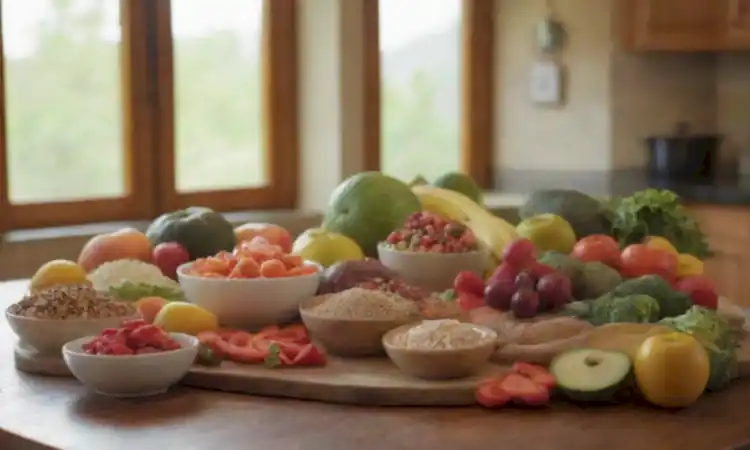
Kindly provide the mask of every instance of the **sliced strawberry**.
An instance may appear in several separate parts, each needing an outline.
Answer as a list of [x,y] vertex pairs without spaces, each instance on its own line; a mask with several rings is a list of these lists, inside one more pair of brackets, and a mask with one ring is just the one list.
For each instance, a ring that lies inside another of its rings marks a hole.
[[499,388],[507,393],[511,398],[514,403],[532,406],[536,406],[546,404],[549,400],[549,390],[545,387],[534,382],[530,379],[522,375],[515,373],[510,373],[499,383]]
[[274,336],[279,333],[280,329],[277,325],[271,325],[263,328],[261,330],[254,334],[254,338],[259,339],[266,339]]
[[512,367],[512,371],[528,378],[534,382],[549,389],[553,388],[556,384],[555,378],[543,367],[541,366],[523,362],[516,362]]
[[255,339],[255,336],[243,331],[237,331],[228,337],[223,338],[232,345],[245,346],[251,341]]
[[296,366],[314,366],[325,365],[326,361],[324,354],[316,347],[312,344],[307,344],[300,349],[294,358],[292,364]]
[[496,378],[481,382],[475,392],[475,399],[479,405],[489,408],[497,408],[507,404],[511,399],[511,395],[501,388],[501,384],[502,378]]

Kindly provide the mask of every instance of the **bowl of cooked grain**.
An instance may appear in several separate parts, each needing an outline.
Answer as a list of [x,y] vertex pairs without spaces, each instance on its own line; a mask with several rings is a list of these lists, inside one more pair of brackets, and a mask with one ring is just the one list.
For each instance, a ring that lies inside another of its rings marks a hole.
[[86,285],[69,285],[67,286],[58,286],[25,295],[20,301],[9,306],[5,313],[8,323],[21,342],[42,354],[56,355],[61,353],[64,343],[86,336],[95,335],[104,329],[118,327],[123,321],[139,317],[134,304],[115,301],[108,295],[101,293]]
[[352,288],[338,293],[318,296],[300,304],[300,315],[312,338],[324,346],[329,353],[345,357],[356,357],[375,356],[384,354],[382,338],[385,333],[394,328],[420,320],[420,311],[418,305],[413,301],[394,294],[372,289]]
[[420,323],[404,325],[389,331],[382,337],[382,344],[388,356],[399,369],[405,373],[417,378],[432,380],[463,378],[475,374],[487,364],[497,345],[497,335],[495,331],[485,327],[450,319],[426,320]]

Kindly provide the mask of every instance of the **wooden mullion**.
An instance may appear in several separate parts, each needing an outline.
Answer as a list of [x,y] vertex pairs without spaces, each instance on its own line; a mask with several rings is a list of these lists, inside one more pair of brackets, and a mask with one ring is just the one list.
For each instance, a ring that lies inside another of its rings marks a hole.
[[220,211],[259,209],[293,208],[296,202],[299,170],[298,84],[297,41],[297,0],[268,0],[264,1],[262,36],[262,95],[264,146],[266,153],[266,172],[269,178],[269,185],[261,188],[222,190],[182,193],[177,192],[175,170],[176,147],[175,143],[174,56],[170,0],[161,0],[155,3],[156,31],[154,45],[159,56],[156,68],[156,83],[158,94],[158,113],[156,119],[158,126],[158,171],[159,211],[167,211],[195,205],[208,206]]
[[381,77],[379,31],[379,0],[363,0],[363,60],[364,64],[363,71],[363,87],[364,91],[363,108],[364,140],[363,144],[364,154],[364,169],[372,171],[380,170],[381,162]]
[[10,204],[9,197],[9,192],[7,156],[6,100],[5,69],[4,35],[2,22],[4,12],[3,3],[0,1],[0,231],[5,231],[11,228],[9,209]]
[[494,149],[494,49],[494,0],[463,0],[462,27],[461,64],[461,169],[472,177],[481,187],[490,188],[492,183],[492,164]]

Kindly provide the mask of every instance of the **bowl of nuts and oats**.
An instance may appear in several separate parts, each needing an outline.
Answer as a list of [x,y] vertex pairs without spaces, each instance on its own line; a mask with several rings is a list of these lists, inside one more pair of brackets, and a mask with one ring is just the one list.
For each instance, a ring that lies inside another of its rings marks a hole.
[[20,301],[9,306],[6,310],[6,318],[11,328],[23,343],[43,354],[59,354],[65,343],[86,336],[95,335],[105,328],[115,328],[125,321],[139,316],[134,304],[115,301],[110,295],[99,292],[87,285],[59,285],[25,295]]

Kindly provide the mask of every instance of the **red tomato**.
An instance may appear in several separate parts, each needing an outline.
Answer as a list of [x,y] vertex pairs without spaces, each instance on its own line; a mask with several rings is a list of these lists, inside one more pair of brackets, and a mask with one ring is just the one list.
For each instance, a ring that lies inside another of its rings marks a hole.
[[628,278],[635,278],[646,275],[659,275],[672,284],[676,276],[677,259],[676,255],[666,251],[649,247],[643,244],[634,244],[625,248],[621,257],[621,273]]
[[583,238],[576,243],[571,253],[571,256],[583,262],[590,262],[597,261],[607,265],[616,269],[620,267],[621,259],[620,250],[618,244],[612,237],[605,235],[592,235]]
[[475,392],[475,399],[479,405],[489,408],[494,408],[503,406],[511,400],[511,396],[499,386],[502,378],[493,378],[481,383]]
[[472,294],[478,296],[483,296],[485,285],[483,280],[473,272],[469,271],[462,271],[455,278],[453,286],[456,294]]
[[710,309],[717,309],[718,305],[718,296],[713,282],[707,277],[702,275],[683,278],[676,283],[676,290],[687,294],[695,305]]

